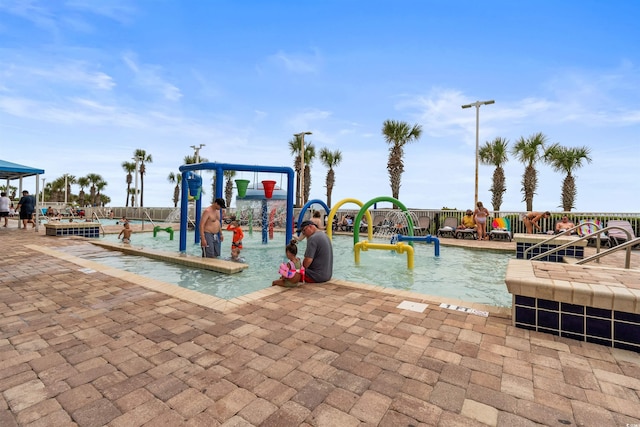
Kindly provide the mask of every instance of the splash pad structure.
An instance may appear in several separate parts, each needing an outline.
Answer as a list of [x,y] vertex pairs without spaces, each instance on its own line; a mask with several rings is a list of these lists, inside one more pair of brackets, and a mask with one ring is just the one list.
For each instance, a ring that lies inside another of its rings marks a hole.
[[238,191],[236,199],[236,219],[242,224],[247,224],[249,228],[249,233],[252,234],[254,222],[258,222],[262,229],[262,243],[267,244],[269,239],[273,239],[274,233],[274,227],[285,228],[287,220],[287,212],[286,205],[287,193],[276,186],[276,182],[271,180],[265,180],[261,181],[260,185],[255,185],[249,188],[251,181],[243,179],[237,179],[236,184]]
[[[331,210],[327,234],[331,237],[332,222],[338,210],[343,204],[352,202],[361,207],[353,223],[354,251],[354,262],[359,265],[360,257],[360,251],[366,251],[370,249],[391,250],[400,254],[407,253],[407,269],[414,269],[414,260],[413,241],[421,241],[428,243],[434,243],[435,249],[435,256],[439,256],[439,240],[431,236],[414,236],[414,224],[418,222],[414,214],[407,209],[401,202],[394,198],[385,196],[381,196],[373,199],[364,204],[355,199],[344,199],[337,203]],[[380,226],[373,224],[369,210],[370,205],[383,201],[388,201],[399,207],[401,211],[388,213]],[[366,217],[368,240],[359,241],[359,232],[363,216]],[[373,237],[389,240],[390,243],[372,243]]]
[[[179,169],[182,174],[182,186],[180,212],[180,230],[179,249],[181,253],[186,253],[187,223],[189,196],[190,192],[194,197],[196,203],[195,216],[195,229],[199,231],[202,211],[202,198],[199,197],[201,193],[193,182],[198,180],[193,176],[199,176],[194,172],[205,170],[211,170],[215,172],[216,176],[215,198],[223,198],[223,193],[224,171],[230,170],[233,171],[283,174],[287,176],[286,205],[286,211],[285,244],[292,239],[293,218],[294,170],[289,167],[283,167],[252,165],[231,164],[212,162],[205,163],[188,164],[180,166]],[[200,242],[200,234],[196,231],[194,238],[196,244]]]

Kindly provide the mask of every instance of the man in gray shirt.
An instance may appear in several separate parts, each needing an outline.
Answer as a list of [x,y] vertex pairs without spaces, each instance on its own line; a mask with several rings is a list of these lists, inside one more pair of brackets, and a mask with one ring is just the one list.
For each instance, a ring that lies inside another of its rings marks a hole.
[[304,234],[307,240],[307,245],[303,261],[303,265],[305,269],[305,282],[310,283],[316,283],[329,281],[331,279],[333,270],[333,252],[331,242],[327,235],[324,232],[317,230],[315,222],[307,220],[302,223],[298,230]]

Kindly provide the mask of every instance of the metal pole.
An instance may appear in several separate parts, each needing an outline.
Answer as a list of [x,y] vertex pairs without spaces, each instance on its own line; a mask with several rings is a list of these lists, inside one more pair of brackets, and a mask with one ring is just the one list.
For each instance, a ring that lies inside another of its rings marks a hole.
[[479,158],[479,113],[480,105],[476,105],[476,129],[475,152],[475,181],[474,204],[474,210],[477,206],[478,200],[478,180]]
[[490,100],[486,101],[477,101],[470,104],[466,104],[461,106],[463,109],[472,107],[476,107],[476,138],[475,161],[475,181],[474,204],[474,210],[477,206],[478,200],[478,180],[479,158],[479,110],[481,105],[487,105],[495,103],[495,100]]
[[135,178],[134,197],[134,208],[138,206],[138,167],[139,157],[137,156],[133,158],[135,161]]

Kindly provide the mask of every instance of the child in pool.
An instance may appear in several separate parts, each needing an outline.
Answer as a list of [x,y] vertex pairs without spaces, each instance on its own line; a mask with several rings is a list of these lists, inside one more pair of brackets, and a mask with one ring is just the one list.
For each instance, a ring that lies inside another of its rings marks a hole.
[[237,220],[233,220],[227,227],[227,231],[228,230],[233,232],[232,243],[232,248],[236,248],[242,251],[243,247],[242,241],[244,237],[244,233]]
[[128,222],[123,223],[123,228],[121,231],[118,236],[119,240],[122,236],[122,242],[127,244],[130,243],[130,239],[132,232],[132,231]]
[[240,257],[240,249],[234,246],[232,246],[231,251],[231,256],[226,260],[231,261],[244,263],[245,261],[244,257]]
[[304,280],[304,268],[301,261],[297,256],[298,249],[296,240],[292,240],[286,247],[286,254],[288,262],[281,264],[279,271],[281,275],[280,278],[273,281],[271,286],[295,287]]

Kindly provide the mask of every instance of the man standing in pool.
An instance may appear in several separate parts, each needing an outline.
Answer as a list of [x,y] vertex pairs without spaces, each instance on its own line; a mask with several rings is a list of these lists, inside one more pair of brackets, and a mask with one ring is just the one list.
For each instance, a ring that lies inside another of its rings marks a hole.
[[209,258],[216,258],[220,256],[221,252],[221,243],[223,240],[223,236],[221,232],[221,215],[220,210],[227,206],[223,198],[217,198],[212,204],[203,211],[200,223],[200,235],[202,251],[202,256]]
[[303,263],[305,270],[305,283],[316,283],[329,281],[332,277],[333,265],[333,252],[331,242],[327,235],[324,232],[317,230],[315,223],[309,220],[305,220],[300,226],[298,231],[303,233],[307,240],[307,245],[304,256]]

